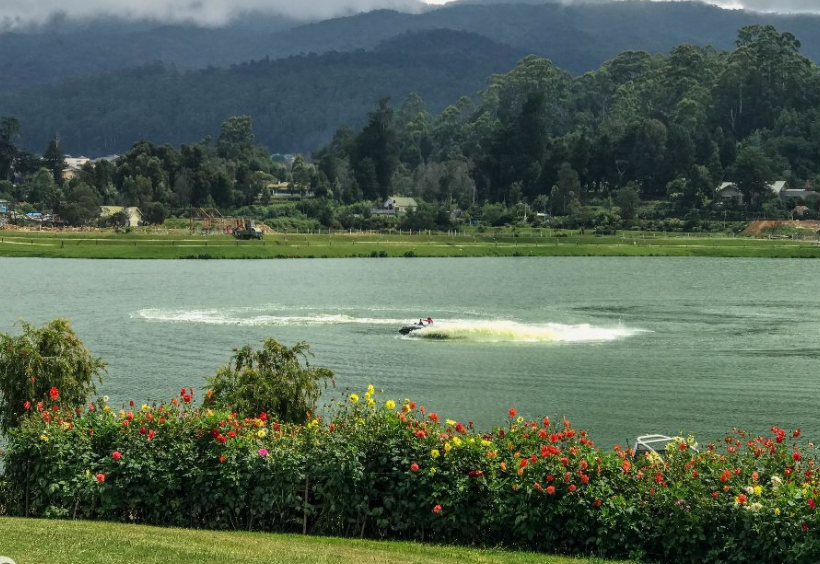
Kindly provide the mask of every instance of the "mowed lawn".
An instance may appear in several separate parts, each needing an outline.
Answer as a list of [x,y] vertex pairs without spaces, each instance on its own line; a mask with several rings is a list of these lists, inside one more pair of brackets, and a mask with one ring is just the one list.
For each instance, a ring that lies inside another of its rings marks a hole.
[[670,235],[666,234],[626,232],[622,235],[602,237],[572,233],[564,237],[542,236],[535,230],[518,237],[505,233],[495,238],[490,233],[470,235],[449,236],[445,234],[419,235],[319,234],[269,234],[261,241],[237,241],[226,235],[195,235],[187,233],[166,234],[146,232],[125,234],[101,233],[33,233],[0,231],[0,256],[33,257],[136,259],[223,259],[389,257],[602,256],[694,256],[719,257],[820,258],[820,244],[816,241],[768,240],[743,237]]
[[95,522],[20,519],[0,517],[0,556],[10,557],[18,564],[149,564],[153,563],[186,564],[222,563],[243,564],[512,564],[605,564],[614,562],[597,559],[581,559],[526,553],[446,547],[400,542],[348,540],[332,538],[236,532],[220,532],[174,529]]

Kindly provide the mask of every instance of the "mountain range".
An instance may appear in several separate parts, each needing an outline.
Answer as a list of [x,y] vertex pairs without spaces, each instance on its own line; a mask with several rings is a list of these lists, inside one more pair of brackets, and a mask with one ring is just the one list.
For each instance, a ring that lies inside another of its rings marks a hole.
[[[419,92],[434,112],[479,89],[489,74],[508,70],[525,54],[538,54],[576,75],[590,71],[624,51],[666,52],[683,43],[730,49],[741,26],[766,23],[792,32],[803,42],[802,53],[820,62],[820,15],[785,16],[723,9],[696,2],[611,2],[568,5],[545,2],[533,3],[463,0],[439,8],[407,11],[381,10],[308,23],[285,16],[249,14],[216,28],[186,24],[164,25],[107,18],[83,23],[0,34],[0,115],[14,114],[23,125],[24,144],[38,151],[51,135],[59,133],[67,151],[104,154],[122,150],[141,137],[170,143],[194,142],[204,135],[217,133],[220,121],[232,113],[246,113],[254,117],[260,139],[273,151],[309,151],[328,139],[329,134],[342,124],[359,125],[377,98],[390,95],[397,102],[412,92]],[[142,112],[134,124],[129,123],[136,107]]]

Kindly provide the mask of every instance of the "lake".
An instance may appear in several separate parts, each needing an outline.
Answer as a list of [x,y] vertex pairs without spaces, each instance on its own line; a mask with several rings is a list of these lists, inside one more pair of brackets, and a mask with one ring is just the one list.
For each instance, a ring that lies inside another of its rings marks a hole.
[[[315,363],[336,370],[336,389],[326,392],[326,399],[373,384],[395,400],[411,398],[444,416],[487,428],[503,422],[511,405],[525,416],[566,416],[603,445],[632,440],[637,434],[695,432],[701,439],[716,438],[736,426],[760,433],[774,423],[788,428],[800,426],[809,438],[820,439],[818,360],[820,356],[820,261],[798,260],[667,258],[349,259],[245,261],[145,261],[30,259],[0,258],[0,332],[10,332],[18,318],[41,323],[57,316],[68,317],[86,346],[109,363],[109,376],[99,392],[110,395],[113,403],[170,398],[184,385],[198,389],[230,355],[232,347],[273,337],[287,344],[308,340],[316,355]],[[436,320],[434,327],[410,338],[398,335],[399,326],[429,315]]]

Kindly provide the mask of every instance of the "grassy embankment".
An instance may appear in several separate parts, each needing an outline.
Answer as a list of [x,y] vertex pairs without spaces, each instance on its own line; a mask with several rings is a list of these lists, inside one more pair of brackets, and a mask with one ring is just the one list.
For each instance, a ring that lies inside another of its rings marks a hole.
[[229,562],[239,564],[309,564],[357,564],[362,563],[439,564],[604,564],[611,561],[550,556],[539,554],[433,546],[414,543],[348,540],[332,538],[233,532],[169,529],[111,523],[0,518],[0,555],[12,558],[19,564],[124,564]]
[[414,256],[422,257],[571,256],[694,256],[719,257],[820,258],[820,245],[815,241],[767,240],[742,237],[626,232],[622,235],[608,237],[582,236],[574,232],[565,237],[550,237],[536,230],[516,238],[509,231],[495,238],[490,233],[458,236],[436,235],[376,235],[340,233],[331,235],[279,234],[265,236],[264,241],[237,241],[226,235],[205,236],[187,233],[169,233],[136,232],[127,234],[103,233],[31,233],[7,231],[0,232],[0,256],[12,257],[97,258],[124,259],[156,259],[325,258],[368,257],[372,255],[394,257]]

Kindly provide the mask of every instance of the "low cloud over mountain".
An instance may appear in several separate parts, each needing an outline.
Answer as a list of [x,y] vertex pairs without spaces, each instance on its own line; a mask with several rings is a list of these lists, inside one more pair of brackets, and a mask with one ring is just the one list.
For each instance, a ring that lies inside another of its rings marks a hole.
[[146,19],[172,23],[191,22],[207,26],[217,26],[225,23],[234,17],[251,12],[280,15],[297,20],[316,20],[385,8],[406,11],[418,11],[426,5],[419,0],[302,0],[295,2],[288,0],[76,0],[69,2],[63,0],[0,0],[0,30],[20,28],[62,19],[76,20],[101,17],[116,17],[126,19]]

